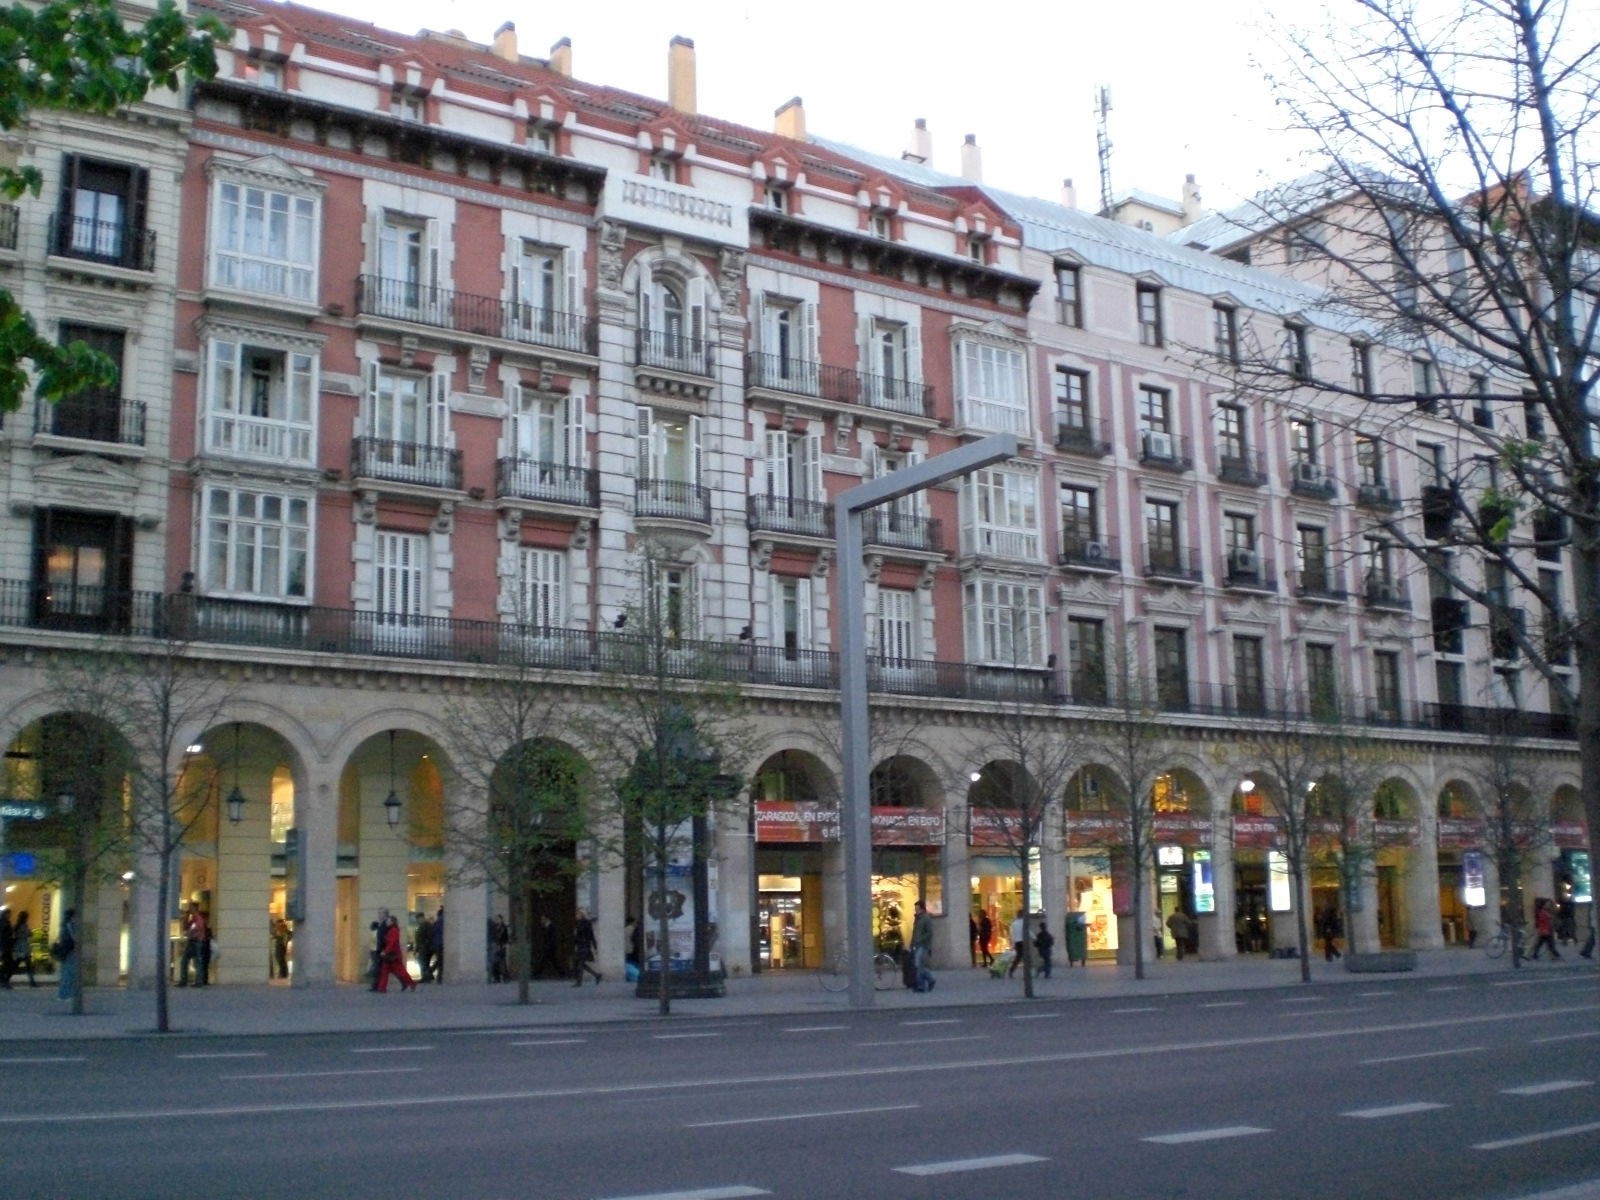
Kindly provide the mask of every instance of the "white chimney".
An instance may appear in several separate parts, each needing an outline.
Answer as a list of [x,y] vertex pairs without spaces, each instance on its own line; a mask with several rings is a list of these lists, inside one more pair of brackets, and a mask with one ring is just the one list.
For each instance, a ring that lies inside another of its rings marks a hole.
[[1187,174],[1182,192],[1182,204],[1184,224],[1192,224],[1204,216],[1205,212],[1195,174]]
[[914,123],[909,147],[902,155],[902,160],[921,164],[930,163],[932,155],[932,142],[925,118],[917,118]]
[[492,44],[493,53],[504,60],[515,63],[519,61],[518,47],[515,23],[507,20],[495,32]]
[[1063,206],[1075,209],[1078,205],[1076,189],[1072,178],[1065,178],[1062,183],[1060,201]]
[[696,113],[696,69],[695,46],[692,39],[676,35],[669,44],[668,105],[675,110],[686,113]]
[[961,149],[961,176],[975,183],[982,181],[981,153],[974,134],[967,134]]
[[551,47],[548,59],[548,66],[553,72],[568,78],[572,78],[572,43],[570,38],[563,37]]

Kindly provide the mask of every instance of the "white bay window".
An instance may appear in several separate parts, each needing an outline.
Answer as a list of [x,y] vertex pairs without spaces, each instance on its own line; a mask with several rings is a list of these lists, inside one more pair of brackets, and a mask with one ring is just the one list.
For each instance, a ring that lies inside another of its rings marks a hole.
[[317,391],[317,357],[310,353],[219,338],[208,342],[205,399],[204,443],[206,452],[281,463],[310,464],[314,462],[315,398]]
[[211,486],[203,489],[201,535],[202,586],[208,594],[272,601],[305,600],[309,594],[310,530],[311,501],[307,498],[242,488]]
[[964,587],[964,601],[968,658],[972,661],[999,665],[1033,667],[1044,666],[1045,656],[1043,588],[1038,584],[979,578],[968,581]]
[[959,343],[958,420],[965,427],[1028,436],[1031,432],[1031,421],[1028,407],[1026,366],[1022,349],[971,339]]
[[974,473],[963,486],[963,553],[987,555],[1034,561],[1041,554],[1038,514],[1037,479],[1032,474],[1001,469],[985,469]]

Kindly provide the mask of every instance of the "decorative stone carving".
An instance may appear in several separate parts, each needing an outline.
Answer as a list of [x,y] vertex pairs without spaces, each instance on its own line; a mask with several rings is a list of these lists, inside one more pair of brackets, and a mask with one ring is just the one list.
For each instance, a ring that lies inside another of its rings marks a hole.
[[510,542],[517,542],[520,538],[520,527],[524,514],[522,509],[505,509],[501,515],[500,534],[503,540]]
[[752,564],[755,570],[764,571],[768,569],[774,552],[774,544],[771,540],[763,539],[755,542],[752,547]]
[[448,535],[452,532],[455,504],[454,500],[445,500],[441,502],[432,524],[433,532],[440,535]]
[[939,563],[934,561],[924,562],[921,576],[918,581],[919,589],[926,591],[932,588]]
[[881,554],[866,555],[864,562],[864,573],[866,581],[873,583],[877,583],[879,579],[884,560]]
[[719,251],[719,277],[718,284],[724,308],[732,312],[739,312],[742,288],[745,273],[745,251],[736,248],[724,247]]
[[812,577],[819,580],[825,579],[829,573],[834,552],[831,547],[824,547],[819,550],[811,572]]
[[410,369],[414,366],[415,356],[419,346],[417,336],[407,334],[401,336],[401,354],[400,365],[405,369]]
[[481,394],[485,391],[487,373],[490,361],[490,352],[487,346],[473,345],[469,351],[469,373],[468,388],[472,393]]
[[619,291],[622,287],[624,265],[623,258],[626,236],[625,227],[619,222],[603,220],[600,224],[600,232],[598,254],[598,275],[600,287]]
[[586,550],[589,546],[593,531],[593,522],[585,520],[576,524],[569,540],[570,549],[579,551]]
[[378,495],[376,491],[370,490],[361,490],[356,495],[355,518],[358,524],[369,525],[375,524]]

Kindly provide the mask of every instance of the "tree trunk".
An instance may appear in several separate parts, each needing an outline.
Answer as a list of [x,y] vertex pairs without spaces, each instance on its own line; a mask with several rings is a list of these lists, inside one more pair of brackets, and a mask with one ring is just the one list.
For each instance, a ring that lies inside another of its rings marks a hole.
[[1289,865],[1294,887],[1298,949],[1300,960],[1300,974],[1302,982],[1311,983],[1310,958],[1310,944],[1308,940],[1307,914],[1306,910],[1310,900],[1305,874],[1303,857],[1298,855],[1290,859]]
[[169,969],[170,943],[166,913],[170,910],[171,880],[171,855],[164,850],[160,857],[157,887],[157,910],[154,923],[154,979],[156,998],[157,1032],[170,1032],[168,980]]
[[533,893],[519,871],[513,874],[512,885],[519,904],[519,944],[514,942],[511,951],[515,955],[518,1004],[525,1005],[531,1002],[530,985],[533,920]]
[[73,902],[78,914],[78,929],[77,942],[73,952],[77,960],[71,995],[71,1014],[77,1016],[84,1016],[83,948],[87,943],[87,909],[86,896],[88,871],[82,835],[80,833],[72,874],[72,888]]
[[657,833],[655,883],[657,907],[658,1015],[670,1016],[670,955],[669,951],[670,915],[667,899],[667,841],[665,827],[658,826]]

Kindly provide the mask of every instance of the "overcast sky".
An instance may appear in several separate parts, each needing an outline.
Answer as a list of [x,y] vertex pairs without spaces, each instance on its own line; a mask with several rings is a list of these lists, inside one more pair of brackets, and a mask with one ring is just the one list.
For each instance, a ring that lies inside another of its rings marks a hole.
[[[1249,0],[1146,0],[1126,6],[1078,0],[1037,0],[1019,5],[887,4],[822,0],[775,6],[724,0],[702,0],[674,5],[652,0],[600,0],[582,5],[512,5],[506,0],[317,0],[315,4],[403,32],[453,28],[484,44],[505,19],[516,22],[521,52],[540,57],[562,36],[573,39],[574,74],[580,79],[664,98],[668,41],[676,34],[693,38],[697,47],[699,107],[703,112],[760,129],[771,129],[773,110],[793,95],[803,96],[810,132],[894,155],[906,148],[914,118],[925,118],[934,139],[934,167],[957,173],[964,134],[977,135],[986,183],[1055,199],[1063,177],[1074,178],[1083,208],[1098,208],[1099,183],[1093,105],[1097,85],[1111,88],[1112,183],[1115,191],[1138,187],[1176,199],[1185,173],[1197,174],[1206,204],[1218,208],[1301,171],[1291,139],[1276,134],[1273,100],[1249,56],[1265,46],[1256,22],[1262,6]],[[1292,8],[1321,7],[1317,0],[1284,0]]]

